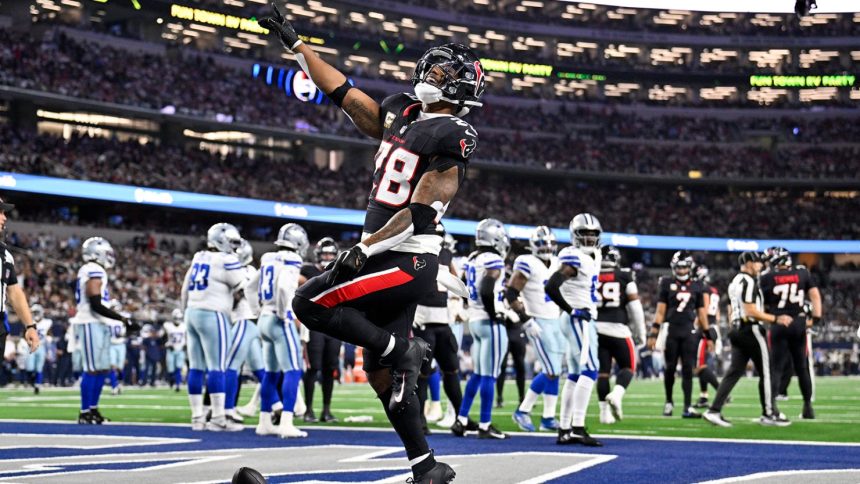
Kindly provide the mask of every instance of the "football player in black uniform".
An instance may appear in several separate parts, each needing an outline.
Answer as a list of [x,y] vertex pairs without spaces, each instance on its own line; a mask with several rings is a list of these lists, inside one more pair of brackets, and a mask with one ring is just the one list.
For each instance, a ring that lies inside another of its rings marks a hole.
[[[413,333],[427,342],[430,347],[431,358],[435,359],[442,374],[444,390],[453,408],[459,409],[462,403],[463,395],[460,383],[458,350],[459,346],[450,325],[451,319],[448,308],[449,291],[440,284],[419,301],[415,316]],[[456,278],[457,274],[452,262],[453,252],[444,245],[438,256],[438,271],[448,271]],[[424,409],[427,396],[429,374],[419,377],[418,393],[420,404],[420,408]],[[444,238],[445,234],[444,227],[440,223],[437,227],[437,233]]]
[[[700,387],[700,396],[694,408],[708,408],[709,403],[708,396],[708,385],[712,386],[716,392],[719,382],[713,369],[719,352],[719,347],[713,354],[709,350],[709,340],[698,327],[696,336],[698,343],[696,355],[696,366],[694,373],[698,376]],[[708,267],[703,264],[697,264],[694,269],[694,278],[705,286],[705,301],[708,318],[708,324],[716,333],[717,337],[714,341],[716,347],[719,340],[718,324],[720,317],[720,295],[716,287],[712,286]]]
[[435,287],[442,239],[434,229],[463,182],[469,159],[477,145],[477,132],[460,117],[478,105],[486,83],[479,59],[469,48],[459,44],[447,44],[430,49],[418,60],[412,79],[415,95],[402,93],[390,96],[380,104],[350,84],[344,75],[326,62],[302,42],[294,29],[273,4],[273,15],[259,20],[260,25],[274,32],[319,89],[349,116],[356,127],[365,135],[380,140],[361,242],[340,254],[326,271],[299,288],[293,301],[294,312],[305,326],[366,349],[364,363],[369,382],[383,403],[389,420],[403,442],[416,482],[450,482],[455,474],[450,466],[435,461],[421,428],[421,410],[415,390],[422,363],[428,359],[429,347],[421,338],[408,339],[418,301]]
[[[598,292],[599,296],[597,328],[598,338],[598,356],[600,368],[597,383],[601,423],[610,424],[622,419],[622,398],[635,373],[636,363],[636,344],[643,344],[645,335],[644,313],[638,292],[635,275],[629,268],[620,267],[621,254],[615,246],[603,246],[602,251],[601,270],[598,280]],[[613,359],[618,366],[615,386],[610,393],[610,377]]]
[[[306,344],[306,351],[308,367],[303,376],[304,394],[307,409],[303,418],[305,422],[335,422],[338,420],[331,414],[331,404],[335,373],[339,367],[339,355],[342,342],[336,338],[317,331],[310,330],[309,340]],[[314,251],[316,262],[304,264],[301,269],[300,285],[306,281],[323,273],[325,267],[337,257],[338,251],[337,243],[330,237],[325,237],[317,242]],[[319,419],[314,415],[313,404],[315,386],[318,378],[321,382],[323,398],[323,409]]]
[[[790,316],[794,321],[788,326],[774,325],[770,328],[769,341],[773,358],[773,373],[774,395],[777,391],[786,365],[786,360],[790,358],[796,372],[804,402],[801,419],[814,419],[814,412],[811,402],[813,397],[812,376],[807,354],[808,342],[807,330],[820,320],[822,313],[821,297],[817,283],[805,266],[793,266],[790,251],[780,247],[768,248],[766,256],[771,267],[760,275],[760,284],[763,295],[765,310],[773,314]],[[804,306],[807,295],[812,303],[811,315],[805,312]]]
[[705,302],[705,287],[692,278],[693,257],[686,251],[678,251],[673,256],[671,261],[672,277],[661,277],[659,283],[658,301],[655,313],[655,321],[648,339],[648,347],[653,350],[663,323],[668,323],[664,352],[666,369],[664,376],[666,399],[663,416],[671,416],[674,410],[673,393],[676,366],[679,358],[682,366],[682,387],[684,394],[684,418],[698,418],[702,416],[692,407],[693,369],[695,364],[697,343],[695,325],[697,318],[708,340],[708,350],[713,351],[713,343],[716,338],[715,330],[709,327]]

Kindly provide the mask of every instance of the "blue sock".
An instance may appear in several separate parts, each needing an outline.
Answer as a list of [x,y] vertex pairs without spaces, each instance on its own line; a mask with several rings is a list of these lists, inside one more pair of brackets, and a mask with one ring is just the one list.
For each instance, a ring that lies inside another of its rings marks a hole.
[[225,373],[221,371],[213,370],[209,370],[207,373],[207,388],[210,394],[221,393],[225,393]]
[[262,383],[264,377],[266,372],[262,369],[257,370],[253,371],[253,373],[255,377],[259,383]]
[[468,417],[474,399],[478,392],[481,381],[481,376],[473,373],[467,382],[464,393],[463,398],[459,412],[459,416]]
[[544,389],[544,394],[549,395],[558,395],[559,389],[559,378],[547,378],[546,385]]
[[98,407],[99,402],[102,390],[105,383],[106,375],[102,373],[98,373],[93,376],[93,381],[91,391],[90,404],[91,408],[94,407]]
[[92,376],[87,373],[83,373],[80,384],[81,404],[81,411],[88,411],[90,407],[90,403],[92,388]]
[[173,373],[174,383],[176,387],[178,387],[182,385],[182,372],[181,368],[176,368]]
[[115,369],[112,369],[109,374],[111,388],[117,388],[118,384],[118,382],[117,373]]
[[441,374],[437,368],[429,377],[428,382],[428,386],[432,402],[439,402],[441,398],[440,392],[440,388]]
[[279,378],[279,372],[270,372],[266,371],[261,384],[261,412],[271,412],[273,404],[278,400],[277,389],[277,385]]
[[190,369],[188,373],[188,390],[189,394],[196,395],[203,393],[203,370]]
[[302,370],[293,370],[285,372],[282,388],[284,411],[293,412],[296,401],[298,392],[298,385],[302,375]]
[[480,388],[481,401],[480,412],[480,422],[482,423],[491,422],[492,415],[492,409],[494,402],[495,384],[496,378],[491,376],[486,375],[481,377]]
[[228,369],[225,373],[225,410],[229,410],[234,408],[238,390],[239,378],[237,370]]
[[40,371],[36,373],[35,382],[35,384],[40,385],[43,383],[43,373],[44,372]]
[[548,380],[549,380],[545,373],[541,372],[533,379],[531,384],[530,389],[537,394],[541,394],[544,393]]
[[568,380],[569,380],[576,383],[579,378],[579,374],[568,374]]

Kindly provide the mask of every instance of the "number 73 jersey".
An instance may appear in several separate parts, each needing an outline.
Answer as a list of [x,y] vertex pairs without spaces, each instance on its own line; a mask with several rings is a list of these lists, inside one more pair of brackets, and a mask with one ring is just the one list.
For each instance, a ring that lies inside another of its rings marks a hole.
[[[384,226],[393,215],[411,203],[415,187],[427,171],[443,171],[455,166],[459,168],[460,181],[462,182],[469,159],[477,145],[477,134],[470,124],[452,115],[422,113],[420,100],[408,94],[398,94],[387,97],[382,103],[380,114],[383,120],[384,134],[375,159],[375,168],[363,232],[372,234]],[[423,236],[430,235],[435,236],[435,227],[430,225],[402,244],[406,246],[419,244]],[[434,207],[438,214],[437,223],[448,206],[440,203]]]

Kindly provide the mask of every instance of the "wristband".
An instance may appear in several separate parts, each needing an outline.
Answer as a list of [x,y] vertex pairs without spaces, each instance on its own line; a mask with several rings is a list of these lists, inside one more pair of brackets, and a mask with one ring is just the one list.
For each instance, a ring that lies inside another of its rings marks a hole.
[[716,342],[717,338],[717,332],[715,328],[711,327],[709,327],[707,331],[704,332],[705,338],[711,341]]
[[655,332],[659,332],[661,325],[660,323],[653,322],[651,327]]
[[30,329],[37,330],[37,325],[35,324],[25,325],[25,332]]
[[814,326],[816,326],[820,323],[821,319],[821,317],[816,317],[814,316],[811,318]]

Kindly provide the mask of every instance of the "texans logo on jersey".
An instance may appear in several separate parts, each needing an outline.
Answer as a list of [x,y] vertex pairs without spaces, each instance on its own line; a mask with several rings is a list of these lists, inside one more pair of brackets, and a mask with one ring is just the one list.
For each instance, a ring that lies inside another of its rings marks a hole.
[[477,144],[475,140],[466,138],[467,139],[460,139],[460,145],[463,158],[468,158],[472,153],[475,149]]
[[419,270],[423,269],[427,265],[425,260],[420,258],[416,256],[413,256],[413,265],[415,270]]

